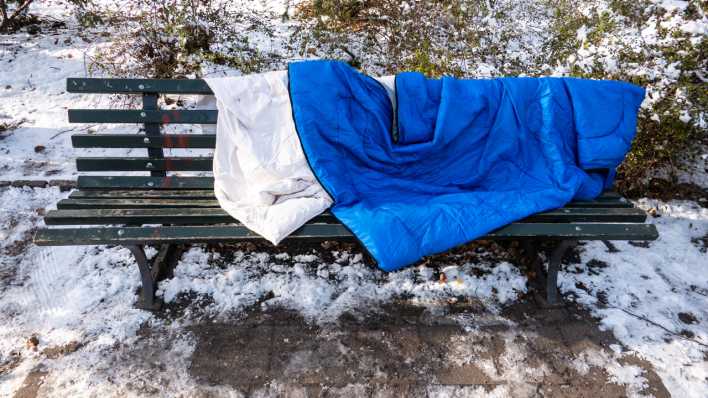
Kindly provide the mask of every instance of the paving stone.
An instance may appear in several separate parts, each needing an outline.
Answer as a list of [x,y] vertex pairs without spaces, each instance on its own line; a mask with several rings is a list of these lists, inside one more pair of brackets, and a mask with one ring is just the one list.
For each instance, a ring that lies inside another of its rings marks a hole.
[[16,398],[35,398],[42,395],[39,395],[40,389],[49,373],[45,370],[40,367],[37,367],[29,372],[20,388],[16,391],[13,397]]
[[464,331],[457,325],[436,325],[434,326],[419,326],[419,333],[420,337],[424,343],[436,347],[446,347],[449,343],[452,337],[464,333]]
[[372,386],[371,397],[374,398],[406,398],[420,396],[423,391],[415,384],[378,384]]
[[439,370],[436,374],[436,381],[441,384],[462,385],[494,385],[498,384],[493,380],[483,371],[478,367],[473,364],[464,364],[463,366],[451,367]]
[[[400,315],[346,318],[334,324],[313,325],[291,311],[272,309],[261,311],[258,307],[233,322],[218,323],[202,322],[190,328],[197,340],[190,371],[199,383],[213,386],[226,385],[235,387],[251,396],[325,397],[331,396],[422,397],[444,394],[461,395],[484,395],[488,393],[516,396],[562,396],[613,397],[627,395],[625,386],[613,384],[603,369],[593,368],[581,375],[571,362],[584,350],[608,350],[616,341],[599,329],[590,316],[576,308],[547,310],[535,318],[534,307],[521,304],[516,308],[506,308],[503,318],[493,314],[475,314],[479,327],[466,330],[455,324],[421,322],[411,325]],[[638,361],[632,362],[643,369],[649,385],[646,392],[662,398],[665,388],[649,363]],[[414,317],[417,312],[408,307],[402,311]],[[488,366],[494,366],[498,374],[488,375]],[[395,306],[386,310],[396,312]]]
[[197,338],[197,346],[192,358],[191,374],[196,378],[210,384],[222,384],[238,386],[248,385],[263,381],[269,374],[270,357],[272,348],[272,335],[270,326],[262,326],[258,328],[238,327],[227,324],[207,324],[192,329]]
[[642,392],[643,394],[657,398],[670,398],[671,396],[658,375],[654,370],[650,362],[637,356],[632,354],[633,355],[626,355],[618,361],[623,365],[632,365],[640,367],[644,370],[643,376],[647,381],[647,386]]

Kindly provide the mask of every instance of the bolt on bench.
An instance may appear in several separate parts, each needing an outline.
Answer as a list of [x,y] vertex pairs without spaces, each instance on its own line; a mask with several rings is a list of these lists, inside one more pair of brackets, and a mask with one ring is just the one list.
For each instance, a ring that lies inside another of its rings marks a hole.
[[[147,172],[148,176],[82,175],[78,177],[77,190],[57,203],[57,210],[48,211],[43,220],[48,227],[37,230],[34,243],[43,246],[78,245],[121,245],[129,249],[135,257],[141,276],[142,288],[139,307],[152,310],[160,308],[155,296],[157,282],[165,277],[167,270],[178,260],[181,244],[235,242],[262,238],[241,225],[220,208],[214,195],[212,177],[173,175],[167,173],[203,172],[212,170],[212,157],[166,157],[163,148],[214,149],[215,134],[162,134],[160,126],[166,124],[216,124],[217,110],[162,110],[157,107],[160,94],[213,94],[204,80],[69,78],[66,90],[71,93],[128,94],[142,95],[141,110],[123,110],[81,109],[69,110],[69,122],[74,123],[138,123],[144,126],[140,134],[78,134],[71,136],[74,148],[145,148],[147,157],[77,157],[76,162],[78,172]],[[646,214],[616,193],[607,192],[593,201],[575,201],[562,208],[534,215],[495,231],[482,238],[491,240],[512,239],[521,241],[526,255],[536,267],[537,275],[545,275],[546,301],[551,304],[558,302],[557,276],[563,254],[579,240],[654,240],[659,236],[654,225],[644,224]],[[314,241],[353,239],[352,234],[330,214],[326,213],[315,218],[287,238]],[[543,270],[538,255],[538,241],[551,240],[557,244],[550,254],[547,272]],[[147,245],[159,247],[158,254],[149,262],[144,249]]]

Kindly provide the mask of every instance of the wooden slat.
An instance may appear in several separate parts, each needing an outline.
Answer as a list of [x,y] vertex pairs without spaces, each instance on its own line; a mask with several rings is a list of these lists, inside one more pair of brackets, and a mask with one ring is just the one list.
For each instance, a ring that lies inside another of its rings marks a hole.
[[[263,240],[261,236],[242,226],[171,226],[167,227],[139,227],[81,228],[43,229],[37,231],[33,242],[38,245],[81,245],[106,244],[185,243],[204,243],[231,242],[241,240]],[[350,232],[340,224],[306,224],[298,230],[289,235],[288,239],[306,239],[311,240],[342,239],[353,238]]]
[[[168,190],[173,189],[213,189],[213,177],[174,177],[158,178],[138,176],[79,176],[77,185],[79,189],[102,190],[119,190],[164,189]],[[571,202],[565,207],[590,208],[632,208],[633,204],[620,196],[616,192],[606,191],[594,201],[586,202]],[[136,190],[137,195],[141,194]]]
[[536,238],[559,239],[596,240],[654,240],[658,238],[658,233],[654,224],[646,224],[634,223],[630,224],[622,223],[520,223],[513,223],[486,235],[483,239],[497,239]]
[[612,191],[605,191],[601,194],[600,198],[607,199],[619,199],[623,197],[617,192],[613,191]]
[[214,199],[208,200],[162,199],[62,199],[57,204],[57,209],[128,209],[151,208],[219,208],[218,201]]
[[[167,226],[163,227],[60,228],[38,230],[34,239],[35,244],[40,245],[146,244],[185,243],[217,243],[241,240],[262,239],[260,236],[242,226]],[[650,224],[524,224],[513,223],[489,234],[480,239],[504,239],[537,238],[595,240],[654,240],[659,236],[654,225]],[[336,224],[307,224],[291,235],[289,239],[340,239],[353,237],[344,226]]]
[[72,145],[76,148],[190,148],[201,149],[199,148],[211,149],[215,148],[215,134],[166,134],[156,137],[150,137],[140,134],[77,134],[72,136]]
[[[78,187],[87,191],[76,191],[71,195],[78,197],[104,197],[108,198],[139,197],[146,195],[171,195],[176,194],[183,189],[213,189],[213,177],[167,177],[163,179],[155,179],[139,176],[79,176]],[[603,203],[617,201],[624,203],[632,203],[612,192],[608,192],[595,200]],[[582,208],[579,204],[589,202],[571,202]],[[161,194],[154,190],[171,191]]]
[[104,198],[117,199],[137,198],[144,199],[216,199],[213,190],[202,189],[196,190],[191,189],[165,190],[152,189],[150,190],[83,190],[71,192],[69,199],[100,199]]
[[[50,210],[43,219],[47,225],[88,225],[111,224],[140,225],[147,224],[202,224],[238,223],[237,221],[220,208],[168,208],[146,209],[110,209]],[[327,212],[316,217],[310,222],[319,223],[340,223],[332,214]]]
[[104,190],[119,189],[123,190],[130,189],[164,189],[168,190],[175,189],[200,189],[213,190],[214,177],[179,177],[175,176],[161,177],[131,176],[78,176],[77,185],[79,189]]
[[118,93],[131,94],[146,93],[185,94],[214,94],[205,81],[200,79],[143,79],[95,78],[67,78],[67,91],[71,93]]
[[[203,195],[198,198],[191,198],[187,197],[178,199],[165,197],[155,198],[130,197],[116,198],[105,198],[89,197],[77,199],[70,198],[59,201],[58,208],[149,208],[170,207],[219,207],[218,203],[215,198]],[[592,204],[585,209],[592,209],[601,210],[617,208],[618,209],[627,209],[629,208],[617,206],[615,207],[610,206],[606,207],[596,206]],[[564,209],[574,209],[578,207],[567,207]],[[200,203],[197,205],[191,206],[192,203]]]
[[162,159],[156,159],[137,157],[78,157],[76,161],[78,171],[152,171],[156,170],[173,171],[212,171],[212,157],[170,157]]
[[[62,203],[61,210],[52,210],[47,213],[44,220],[47,225],[78,225],[123,224],[137,225],[146,224],[205,224],[232,223],[237,222],[220,208],[149,208],[127,209],[87,208],[75,209],[70,206],[66,208]],[[641,209],[560,209],[533,215],[519,222],[524,223],[554,223],[587,222],[642,222],[646,219],[646,215]],[[314,222],[338,222],[334,216],[327,212],[317,217]]]
[[598,197],[598,200],[592,201],[576,201],[568,203],[565,207],[574,208],[578,207],[587,208],[631,208],[635,206],[632,203],[623,198],[615,200],[608,199],[604,200]]
[[119,110],[97,109],[73,109],[68,111],[69,119],[69,123],[149,123],[172,124],[216,124],[218,111],[214,110]]
[[[121,190],[103,190],[91,189],[72,192],[68,199],[59,202],[63,208],[156,208],[163,204],[167,207],[188,207],[191,200],[199,199],[213,207],[218,207],[213,191],[208,189],[179,189]],[[587,207],[580,207],[579,202],[572,203],[564,208],[543,213],[545,218],[534,220],[544,222],[557,222],[553,219],[571,219],[575,222],[588,221],[602,222],[607,221],[627,221],[634,220],[643,221],[645,217],[645,212],[631,208],[631,201],[618,203],[603,201],[587,202]],[[616,220],[616,217],[630,217],[620,220]],[[180,200],[186,202],[180,204]],[[638,220],[641,214],[642,219]],[[629,203],[630,206],[624,206]]]
[[599,223],[607,222],[616,223],[640,223],[645,221],[647,216],[643,210],[635,208],[569,208],[568,207],[535,214],[519,222],[528,223],[590,223],[588,222]]

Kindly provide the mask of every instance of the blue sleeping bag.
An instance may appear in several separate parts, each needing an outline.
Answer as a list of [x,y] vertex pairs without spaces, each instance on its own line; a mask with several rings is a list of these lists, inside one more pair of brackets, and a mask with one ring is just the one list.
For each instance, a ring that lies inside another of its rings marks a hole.
[[[309,61],[289,64],[289,81],[294,120],[306,156],[315,175],[334,200],[331,212],[356,235],[384,271],[395,270],[415,262],[423,256],[442,252],[535,213],[564,206],[573,199],[593,199],[613,184],[615,169],[623,159],[635,134],[637,113],[644,96],[644,89],[628,83],[567,78],[506,78],[478,80],[448,78],[429,79],[418,73],[403,73],[396,76],[396,118],[386,89],[375,79],[359,73],[345,63],[329,61]],[[394,126],[397,132],[397,140],[393,139]]]

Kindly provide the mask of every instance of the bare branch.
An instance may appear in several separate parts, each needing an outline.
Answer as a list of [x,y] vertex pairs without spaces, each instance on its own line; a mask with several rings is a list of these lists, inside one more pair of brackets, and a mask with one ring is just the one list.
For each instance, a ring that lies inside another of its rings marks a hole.
[[7,11],[7,5],[5,1],[6,0],[0,0],[0,16],[2,17],[2,21],[0,21],[0,28],[1,28],[5,25],[8,18]]
[[26,0],[18,6],[13,13],[9,18],[11,20],[15,18],[27,8],[34,1],[32,0]]
[[8,6],[5,0],[0,0],[0,13],[2,17],[2,21],[0,21],[0,31],[4,30],[10,23],[14,19],[20,15],[23,11],[29,7],[33,0],[25,0],[17,6],[17,8],[11,13],[13,14],[8,15],[7,10]]

